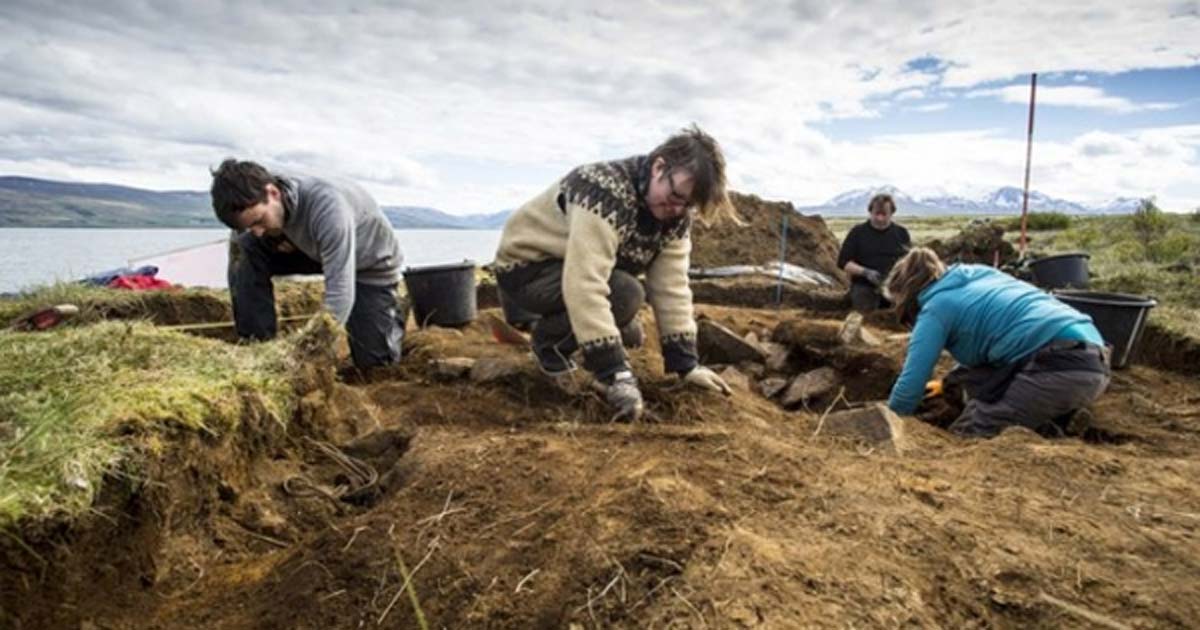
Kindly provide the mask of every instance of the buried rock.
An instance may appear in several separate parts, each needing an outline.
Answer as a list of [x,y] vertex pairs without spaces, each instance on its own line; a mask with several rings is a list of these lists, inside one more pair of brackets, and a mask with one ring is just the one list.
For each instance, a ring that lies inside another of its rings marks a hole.
[[766,353],[761,346],[743,339],[727,328],[709,319],[698,320],[697,345],[700,360],[707,364],[735,364],[747,361],[762,362],[766,360]]
[[477,383],[490,383],[508,379],[519,374],[525,361],[505,358],[482,358],[475,361],[470,370],[470,379]]
[[762,380],[759,384],[760,391],[764,397],[769,399],[774,397],[786,388],[789,382],[786,379],[779,377],[769,377]]
[[475,359],[467,357],[449,357],[451,358],[436,359],[429,361],[431,377],[441,380],[455,380],[467,377],[476,363]]
[[905,449],[903,425],[903,420],[883,404],[877,403],[860,409],[853,409],[829,414],[821,421],[817,433],[825,436],[849,438],[887,452],[898,453]]
[[746,391],[750,391],[750,380],[748,376],[740,370],[732,366],[729,366],[719,372],[719,376],[732,388]]
[[785,407],[791,407],[802,404],[807,405],[808,403],[824,397],[831,393],[840,381],[838,374],[831,367],[822,367],[799,375],[791,382],[781,400],[781,404]]
[[875,335],[865,328],[863,324],[863,317],[861,313],[853,312],[847,316],[838,334],[838,339],[842,345],[853,346],[868,346],[872,347],[881,345],[882,341]]

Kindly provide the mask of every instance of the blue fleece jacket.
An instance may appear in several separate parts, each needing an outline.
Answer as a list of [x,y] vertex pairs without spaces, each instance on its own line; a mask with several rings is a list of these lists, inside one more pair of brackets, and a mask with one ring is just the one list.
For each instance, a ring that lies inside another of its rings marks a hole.
[[944,347],[961,364],[968,367],[1008,365],[1029,355],[1052,340],[1077,340],[1103,345],[1103,339],[1090,318],[1033,286],[987,266],[961,264],[951,266],[941,278],[924,289],[918,296],[919,313],[909,344],[906,358],[900,375],[892,389],[888,404],[896,413],[907,414],[914,412],[923,397],[925,387]]

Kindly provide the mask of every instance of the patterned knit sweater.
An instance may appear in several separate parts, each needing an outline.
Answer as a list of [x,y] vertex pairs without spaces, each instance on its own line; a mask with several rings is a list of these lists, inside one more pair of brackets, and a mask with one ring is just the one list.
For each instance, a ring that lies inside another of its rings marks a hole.
[[656,220],[643,202],[650,178],[648,156],[636,156],[622,160],[580,166],[514,212],[505,225],[494,264],[498,274],[508,273],[528,264],[548,260],[563,260],[563,294],[571,326],[583,351],[585,366],[595,374],[610,373],[616,364],[628,365],[609,301],[609,278],[614,267],[635,275],[644,273],[647,299],[656,314],[666,371],[685,373],[696,366],[696,331],[688,275],[690,252],[690,214],[667,225]]

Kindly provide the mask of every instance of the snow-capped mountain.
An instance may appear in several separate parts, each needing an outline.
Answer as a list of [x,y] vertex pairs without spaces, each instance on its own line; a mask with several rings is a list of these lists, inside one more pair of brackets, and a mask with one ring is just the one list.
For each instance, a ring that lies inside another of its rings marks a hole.
[[[1020,213],[1023,201],[1023,190],[1016,187],[1003,187],[975,199],[951,195],[940,195],[916,198],[890,185],[877,188],[856,189],[842,193],[817,206],[798,206],[797,210],[805,214],[846,215],[865,215],[868,202],[873,195],[880,193],[892,194],[899,213],[910,215],[1002,215]],[[1141,200],[1130,198],[1118,198],[1103,204],[1090,206],[1049,196],[1037,191],[1030,191],[1028,208],[1032,212],[1059,212],[1067,214],[1119,214],[1133,212]]]

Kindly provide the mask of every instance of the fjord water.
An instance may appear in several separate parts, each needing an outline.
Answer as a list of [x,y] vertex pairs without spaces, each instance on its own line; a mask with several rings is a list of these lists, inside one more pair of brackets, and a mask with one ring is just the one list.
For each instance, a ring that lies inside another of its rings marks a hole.
[[[130,261],[169,251],[196,246],[227,238],[229,231],[222,229],[110,229],[2,228],[0,232],[0,293],[13,292],[36,285],[76,280],[90,274],[126,265]],[[412,229],[396,231],[405,259],[404,266],[417,266],[455,262],[469,259],[481,264],[492,262],[499,239],[500,230],[464,230]],[[171,282],[170,276],[162,275],[163,279]]]

